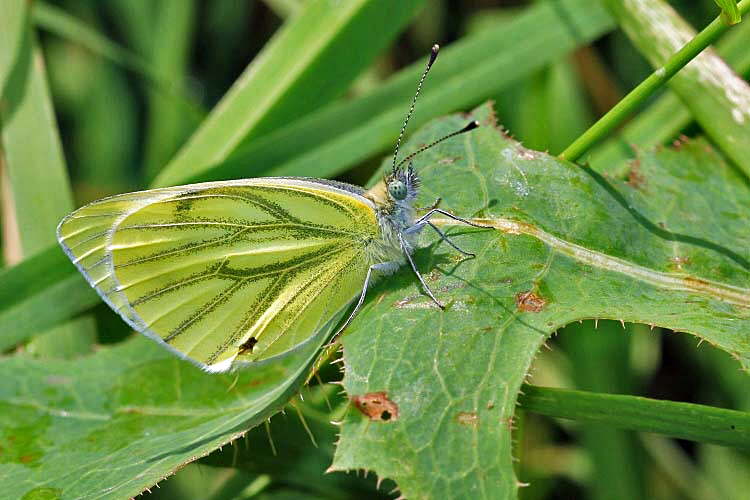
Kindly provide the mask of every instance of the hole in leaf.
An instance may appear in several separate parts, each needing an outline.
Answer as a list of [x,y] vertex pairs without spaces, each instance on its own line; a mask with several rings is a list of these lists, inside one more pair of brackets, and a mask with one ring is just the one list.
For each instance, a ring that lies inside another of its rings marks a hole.
[[399,409],[397,404],[389,399],[386,392],[374,392],[359,396],[354,396],[351,398],[352,402],[357,409],[371,420],[384,422],[397,420],[399,415]]

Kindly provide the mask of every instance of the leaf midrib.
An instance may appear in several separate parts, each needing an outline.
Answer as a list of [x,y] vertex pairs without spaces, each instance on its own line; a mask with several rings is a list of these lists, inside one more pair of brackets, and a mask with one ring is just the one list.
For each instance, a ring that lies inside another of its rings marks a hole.
[[[667,273],[658,271],[572,243],[546,232],[531,224],[506,218],[493,217],[468,219],[476,224],[492,226],[506,234],[525,234],[541,241],[558,252],[582,263],[604,270],[620,273],[664,289],[700,294],[721,301],[750,309],[750,289],[726,284],[692,276],[686,273],[680,274]],[[438,226],[461,224],[449,219],[432,218],[431,222]]]

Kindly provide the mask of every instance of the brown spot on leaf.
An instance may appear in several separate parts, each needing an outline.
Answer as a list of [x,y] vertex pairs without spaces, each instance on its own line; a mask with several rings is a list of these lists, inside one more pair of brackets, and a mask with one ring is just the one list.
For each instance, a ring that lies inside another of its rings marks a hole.
[[389,399],[386,392],[376,392],[358,396],[353,396],[351,400],[357,409],[371,420],[378,421],[394,421],[398,419],[399,415],[398,405]]
[[252,353],[254,347],[258,341],[255,337],[250,337],[247,341],[239,346],[238,355],[243,355],[247,353]]
[[440,164],[451,164],[461,159],[461,157],[445,157],[438,160],[439,165]]
[[526,312],[539,312],[544,308],[547,303],[545,299],[539,295],[531,291],[524,292],[521,292],[516,295],[516,303],[519,310]]
[[688,276],[683,278],[683,282],[689,285],[696,286],[704,286],[708,284],[708,282],[702,279]]
[[640,170],[640,160],[636,159],[636,160],[630,163],[630,168],[627,175],[627,184],[636,189],[641,189],[645,184],[645,178]]
[[682,146],[690,142],[690,138],[683,134],[681,134],[678,138],[674,140],[672,144],[675,150],[679,150],[683,147]]
[[478,425],[479,419],[478,415],[474,412],[461,412],[457,415],[456,419],[459,424],[467,426],[475,427]]
[[422,276],[426,279],[425,280],[430,282],[434,282],[438,281],[441,277],[441,273],[439,270],[435,269],[428,274]]
[[690,263],[690,259],[687,257],[676,256],[671,258],[670,259],[671,267],[681,270],[682,269],[684,265],[686,265]]

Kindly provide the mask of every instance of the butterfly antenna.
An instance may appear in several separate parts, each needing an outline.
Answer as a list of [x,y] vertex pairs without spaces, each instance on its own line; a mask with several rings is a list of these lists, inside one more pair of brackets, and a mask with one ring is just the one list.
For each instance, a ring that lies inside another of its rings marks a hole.
[[410,161],[415,157],[423,152],[444,141],[458,135],[475,129],[479,127],[479,122],[475,120],[469,123],[461,129],[442,137],[439,139],[429,144],[422,147],[416,151],[410,154],[403,159],[396,165],[394,166],[394,170],[401,166],[401,165]]
[[430,69],[437,57],[440,48],[438,44],[434,44],[432,47],[430,56],[426,67],[419,81],[416,92],[413,98],[411,105],[399,134],[396,144],[393,159],[393,170],[397,169],[396,162],[399,150],[400,144],[404,135],[407,125],[414,111],[417,99],[420,93],[423,84]]

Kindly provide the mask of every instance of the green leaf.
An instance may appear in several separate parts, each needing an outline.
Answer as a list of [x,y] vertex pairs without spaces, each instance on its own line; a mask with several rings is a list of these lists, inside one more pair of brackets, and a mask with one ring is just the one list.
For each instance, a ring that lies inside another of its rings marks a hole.
[[[2,153],[4,200],[3,213],[6,225],[4,247],[7,263],[14,264],[55,244],[55,229],[60,219],[74,207],[55,117],[47,83],[43,56],[28,20],[25,2],[15,2],[15,8],[21,12],[25,22],[19,24],[12,16],[0,19],[0,31],[16,30],[8,35],[19,42],[0,46],[0,60],[4,61],[8,77],[3,81],[0,111],[0,121],[2,128],[0,149]],[[53,344],[59,341],[68,345],[67,353],[78,345],[78,353],[86,352],[95,339],[96,331],[92,321],[67,325],[57,325],[54,334],[57,338]],[[51,352],[44,347],[46,338],[38,338],[39,352]],[[45,309],[51,309],[50,304],[46,304]]]
[[587,128],[592,122],[590,114],[585,105],[585,97],[578,78],[570,61],[563,60],[550,65],[520,85],[521,99],[513,104],[521,109],[515,111],[520,114],[517,128],[504,120],[503,125],[515,135],[526,147],[539,150],[547,150],[554,154],[560,152]]
[[[372,421],[353,406],[345,419],[333,466],[336,471],[363,467],[395,480],[405,496],[416,499],[433,497],[514,498],[518,486],[511,459],[511,420],[521,384],[540,345],[561,326],[584,318],[608,318],[656,325],[697,335],[733,355],[747,372],[750,367],[750,238],[744,221],[750,216],[750,186],[702,140],[687,142],[678,149],[643,154],[631,186],[623,181],[610,181],[595,172],[525,148],[496,130],[489,106],[474,113],[484,127],[428,151],[415,163],[423,178],[422,205],[442,195],[444,209],[494,225],[495,231],[453,225],[446,219],[432,221],[446,226],[455,243],[478,256],[467,261],[428,232],[424,235],[428,246],[416,252],[416,262],[439,299],[450,305],[444,313],[435,308],[408,268],[371,290],[369,300],[344,338],[345,388],[351,398],[376,397],[390,401],[388,421]],[[420,132],[404,147],[404,154],[464,124],[467,117],[455,116],[437,121]]]
[[[668,85],[679,97],[706,133],[731,160],[746,173],[750,175],[750,85],[734,73],[730,67],[713,51],[707,50],[699,55],[669,81]],[[655,68],[661,68],[665,62],[695,36],[693,28],[676,13],[672,7],[662,0],[646,0],[625,6],[620,2],[608,0],[607,3],[634,44]],[[745,3],[744,8],[750,7],[750,3]]]
[[722,16],[728,24],[732,25],[741,22],[741,14],[738,8],[736,0],[713,0],[722,11]]
[[240,143],[272,131],[316,109],[342,94],[351,82],[414,15],[422,4],[422,0],[351,0],[343,3],[333,0],[314,0],[305,3],[304,8],[284,25],[251,63],[196,132],[156,179],[155,185],[170,185],[203,171],[210,165],[225,160]]
[[[488,29],[443,48],[424,85],[417,110],[410,124],[410,129],[446,113],[469,108],[495,95],[506,86],[554,61],[578,47],[600,36],[612,27],[612,20],[604,9],[586,0],[562,0],[558,2],[541,2],[494,30]],[[263,137],[242,145],[224,162],[212,165],[203,172],[185,169],[168,179],[163,176],[156,180],[156,185],[264,175],[294,175],[326,177],[339,173],[393,146],[426,60],[422,60],[395,75],[373,92],[348,102],[338,102]]]
[[[0,45],[3,60],[13,60],[2,96],[4,104],[0,109],[0,118],[2,125],[2,148],[11,196],[5,200],[6,209],[14,215],[20,232],[20,251],[13,260],[17,261],[21,256],[34,254],[55,242],[54,231],[60,219],[74,207],[46,78],[42,55],[37,46],[36,37],[28,24],[23,24],[18,35],[22,39],[14,53],[7,53],[11,45]],[[17,8],[24,10],[24,2],[18,2]]]
[[76,316],[102,301],[62,251],[59,246],[55,245],[0,273],[0,281],[3,285],[0,289],[0,350],[6,350],[26,340],[33,335],[54,327],[67,320]]
[[2,23],[2,30],[0,30],[0,40],[3,50],[0,50],[0,96],[5,96],[7,90],[8,78],[13,70],[16,59],[20,49],[25,42],[25,26],[27,19],[27,9],[23,7],[23,2],[17,0],[14,2],[3,2],[0,6],[0,19]]
[[286,19],[299,11],[301,7],[301,0],[264,0],[268,7],[274,11],[279,17]]
[[116,348],[104,348],[95,355],[74,361],[37,361],[18,356],[0,359],[0,442],[3,452],[0,468],[0,486],[6,498],[20,498],[40,488],[55,488],[61,498],[126,498],[133,497],[188,463],[237,438],[279,410],[304,382],[308,369],[323,340],[320,335],[304,347],[283,359],[235,374],[219,375],[205,373],[187,362],[179,360],[152,341],[140,335]]

